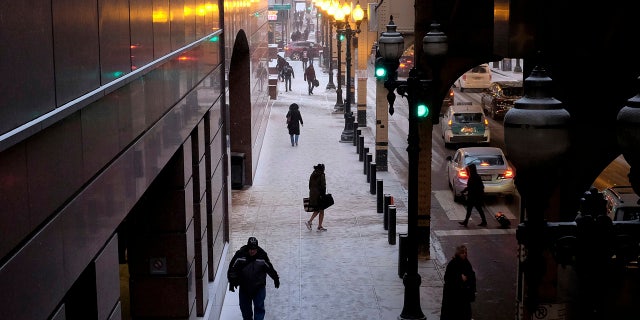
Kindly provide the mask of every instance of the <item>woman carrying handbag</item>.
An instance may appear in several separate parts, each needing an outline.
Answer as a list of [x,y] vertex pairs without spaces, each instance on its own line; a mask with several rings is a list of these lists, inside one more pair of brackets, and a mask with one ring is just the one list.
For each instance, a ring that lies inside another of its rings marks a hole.
[[323,227],[324,213],[324,209],[326,208],[322,202],[322,197],[326,195],[326,189],[325,168],[324,164],[319,164],[314,166],[314,170],[309,179],[309,205],[313,210],[312,216],[305,224],[308,230],[312,230],[312,224],[315,217],[318,216],[318,224],[317,231],[326,231],[327,229]]

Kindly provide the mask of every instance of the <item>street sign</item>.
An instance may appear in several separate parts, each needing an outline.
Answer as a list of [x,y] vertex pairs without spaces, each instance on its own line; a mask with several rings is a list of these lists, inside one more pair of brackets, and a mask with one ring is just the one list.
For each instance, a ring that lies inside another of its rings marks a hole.
[[268,10],[276,10],[280,11],[285,10],[290,10],[291,8],[291,4],[276,4],[268,6]]
[[268,17],[268,21],[277,21],[278,16],[277,13],[279,11],[273,10],[269,10],[267,15]]

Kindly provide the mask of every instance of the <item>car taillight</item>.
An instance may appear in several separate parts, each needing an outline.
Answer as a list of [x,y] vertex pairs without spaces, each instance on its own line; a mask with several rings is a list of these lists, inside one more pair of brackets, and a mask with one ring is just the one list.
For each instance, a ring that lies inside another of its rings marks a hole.
[[465,169],[460,169],[462,170],[458,170],[457,177],[461,179],[468,179],[468,177],[467,173]]
[[512,169],[508,168],[502,174],[498,175],[498,179],[513,179],[514,177],[514,173]]

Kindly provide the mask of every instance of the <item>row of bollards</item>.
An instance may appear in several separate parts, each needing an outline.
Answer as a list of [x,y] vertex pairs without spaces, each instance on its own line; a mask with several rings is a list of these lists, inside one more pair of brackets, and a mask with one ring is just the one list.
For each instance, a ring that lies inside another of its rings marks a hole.
[[[354,123],[354,134],[353,143],[359,156],[359,161],[363,162],[363,172],[366,176],[366,182],[369,183],[370,194],[376,194],[377,200],[377,213],[383,213],[383,224],[384,230],[387,230],[388,238],[388,243],[392,245],[396,245],[396,207],[393,201],[393,197],[389,194],[383,194],[383,180],[376,178],[377,167],[375,162],[373,162],[373,155],[369,150],[369,148],[364,146],[364,136],[361,129],[358,127],[357,123]],[[403,257],[402,252],[399,252],[400,256]],[[402,248],[402,240],[400,246]]]

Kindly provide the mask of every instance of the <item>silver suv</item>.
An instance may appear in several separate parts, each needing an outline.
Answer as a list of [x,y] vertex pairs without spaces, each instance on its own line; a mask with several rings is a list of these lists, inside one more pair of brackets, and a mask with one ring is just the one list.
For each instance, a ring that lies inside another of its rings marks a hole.
[[614,221],[638,221],[640,217],[640,198],[633,190],[631,186],[614,186],[604,190],[603,194],[607,202],[607,215]]

